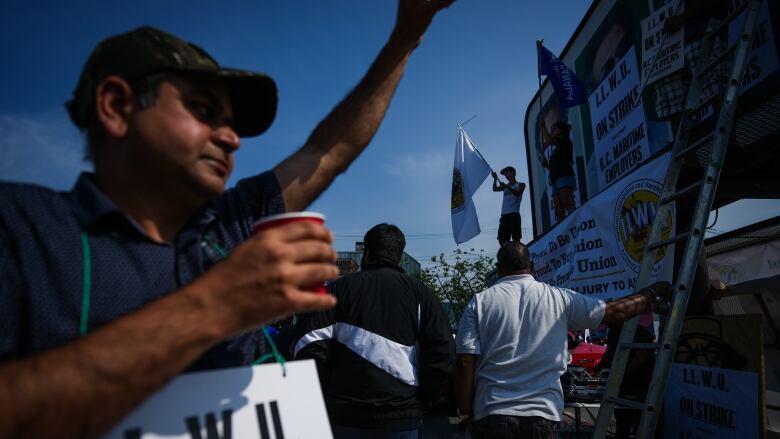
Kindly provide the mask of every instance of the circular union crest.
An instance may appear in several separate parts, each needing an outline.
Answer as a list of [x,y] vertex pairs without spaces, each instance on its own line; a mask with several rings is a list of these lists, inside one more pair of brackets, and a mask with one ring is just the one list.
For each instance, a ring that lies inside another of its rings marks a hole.
[[453,169],[452,189],[451,196],[451,209],[452,213],[458,212],[460,210],[464,207],[464,201],[463,184],[462,177],[458,169]]
[[745,277],[741,270],[734,266],[728,265],[721,265],[715,267],[715,277],[720,280],[724,283],[728,285],[738,283],[744,280]]
[[[651,232],[662,188],[661,183],[648,179],[642,179],[631,183],[620,193],[615,206],[614,222],[616,236],[619,243],[618,250],[625,261],[635,272],[639,271],[645,248]],[[661,240],[669,239],[673,226],[671,210],[663,221],[661,233]],[[657,273],[658,267],[657,263],[663,259],[668,249],[664,247],[656,250],[653,273]]]

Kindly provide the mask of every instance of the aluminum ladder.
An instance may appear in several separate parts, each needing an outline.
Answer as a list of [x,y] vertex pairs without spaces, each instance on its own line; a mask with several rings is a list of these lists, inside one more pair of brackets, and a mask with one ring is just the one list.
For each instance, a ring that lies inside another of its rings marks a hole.
[[[707,34],[700,58],[696,63],[682,116],[672,151],[672,156],[656,211],[651,233],[646,246],[639,275],[636,282],[636,292],[648,286],[657,251],[673,243],[686,240],[685,247],[675,284],[670,306],[656,343],[637,343],[633,342],[639,317],[634,317],[624,323],[595,427],[593,437],[599,439],[606,437],[615,407],[642,411],[636,438],[652,438],[657,423],[678,341],[700,252],[702,248],[707,220],[712,207],[729,138],[734,122],[739,92],[756,26],[761,0],[748,0]],[[722,100],[714,131],[693,142],[688,141],[690,129],[696,122],[695,117],[716,95],[702,96],[701,84],[705,75],[733,54],[733,60],[725,93],[717,94]],[[656,352],[656,361],[645,401],[634,401],[618,397],[630,353],[635,350],[650,350]],[[663,221],[672,211],[674,202],[699,190],[690,230],[662,240]],[[701,180],[677,191],[678,180],[685,156],[692,152],[706,151],[708,143],[710,150]],[[746,16],[738,41],[714,58],[711,57],[714,37],[747,9]]]

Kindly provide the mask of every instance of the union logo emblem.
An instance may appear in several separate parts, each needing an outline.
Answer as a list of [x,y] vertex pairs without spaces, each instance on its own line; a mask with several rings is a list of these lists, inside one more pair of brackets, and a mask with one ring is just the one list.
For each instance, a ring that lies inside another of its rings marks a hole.
[[[618,248],[624,260],[635,272],[639,271],[647,242],[650,236],[656,213],[662,187],[658,181],[643,179],[631,183],[623,190],[617,200],[614,218],[615,232],[620,244]],[[673,228],[673,218],[671,210],[662,222],[661,239],[664,240],[670,238]],[[659,267],[658,263],[666,256],[668,247],[656,250],[653,270],[653,274],[657,273]]]
[[744,280],[745,277],[743,273],[736,267],[728,265],[723,265],[719,266],[716,266],[714,270],[715,272],[715,277],[720,280],[726,284],[731,284],[738,283]]
[[455,213],[461,210],[464,206],[464,201],[463,184],[462,177],[458,169],[453,169],[452,189],[451,196],[451,212]]

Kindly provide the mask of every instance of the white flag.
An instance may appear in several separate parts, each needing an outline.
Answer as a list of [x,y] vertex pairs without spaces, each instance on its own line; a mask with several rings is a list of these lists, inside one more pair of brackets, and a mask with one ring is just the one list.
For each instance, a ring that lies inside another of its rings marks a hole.
[[467,241],[481,232],[475,208],[472,199],[473,195],[491,172],[491,169],[479,154],[468,136],[463,129],[459,127],[454,159],[454,163],[451,198],[451,211],[453,235],[456,243],[459,244]]

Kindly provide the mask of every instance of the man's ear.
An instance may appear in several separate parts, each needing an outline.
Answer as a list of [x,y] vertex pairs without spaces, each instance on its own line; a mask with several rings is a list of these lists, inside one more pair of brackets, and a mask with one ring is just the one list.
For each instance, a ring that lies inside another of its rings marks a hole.
[[101,81],[96,88],[95,105],[97,117],[109,137],[119,138],[124,137],[127,133],[129,122],[129,117],[133,110],[133,93],[131,88],[125,80],[117,76],[108,76]]

